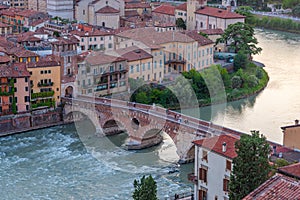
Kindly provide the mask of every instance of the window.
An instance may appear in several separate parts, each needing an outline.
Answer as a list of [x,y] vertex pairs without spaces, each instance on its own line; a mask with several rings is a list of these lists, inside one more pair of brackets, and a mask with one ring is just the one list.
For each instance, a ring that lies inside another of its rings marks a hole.
[[25,77],[25,82],[28,82],[28,77]]
[[206,160],[204,161],[208,162],[208,154],[207,156],[208,152],[204,150],[202,152],[202,160]]
[[130,73],[134,73],[134,66],[130,66]]
[[96,39],[98,38],[94,37],[94,41],[98,40]]
[[48,70],[48,74],[51,74],[51,70]]
[[231,161],[227,160],[226,161],[226,170],[227,170],[231,171],[231,167],[232,165]]
[[207,169],[201,167],[200,169],[199,167],[199,180],[201,180],[205,183],[207,183]]
[[199,190],[199,200],[207,200],[207,191],[203,189]]
[[17,88],[15,86],[14,91],[17,92]]
[[154,61],[154,67],[156,70],[157,66],[157,61]]
[[152,69],[151,68],[150,62],[148,62],[148,70]]
[[25,102],[30,102],[30,100],[29,96],[25,96],[24,99]]
[[18,98],[17,97],[14,97],[15,99],[16,104],[18,102]]
[[85,10],[83,10],[83,15],[85,15]]
[[223,191],[228,192],[229,186],[229,180],[226,178],[224,178],[223,181]]
[[143,63],[142,68],[143,71],[145,71],[145,63]]
[[109,43],[108,46],[108,48],[112,48],[112,43]]
[[136,65],[137,71],[138,73],[139,71],[139,65]]

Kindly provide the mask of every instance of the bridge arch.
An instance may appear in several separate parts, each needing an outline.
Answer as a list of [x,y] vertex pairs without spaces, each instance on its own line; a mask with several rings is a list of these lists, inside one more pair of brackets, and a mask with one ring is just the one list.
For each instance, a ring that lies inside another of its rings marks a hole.
[[103,124],[102,129],[103,127],[103,131],[106,136],[120,134],[118,133],[126,132],[126,128],[122,122],[120,120],[114,119],[111,118],[111,119],[106,120]]

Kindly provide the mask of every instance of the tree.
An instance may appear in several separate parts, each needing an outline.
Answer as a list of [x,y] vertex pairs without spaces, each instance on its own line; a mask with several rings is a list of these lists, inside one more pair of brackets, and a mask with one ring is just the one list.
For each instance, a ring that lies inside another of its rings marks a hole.
[[157,193],[157,187],[156,183],[152,177],[151,175],[147,177],[143,176],[140,181],[135,179],[133,184],[135,189],[132,196],[134,200],[158,200]]
[[293,8],[292,13],[294,16],[299,17],[300,17],[300,3],[298,4]]
[[246,54],[250,56],[252,55],[259,54],[262,50],[262,48],[256,46],[258,43],[257,39],[254,36],[254,30],[251,26],[241,22],[238,22],[234,24],[230,24],[221,37],[217,39],[216,43],[224,43],[230,46],[228,47],[236,53],[242,50]]
[[233,67],[234,65],[234,71],[236,71],[240,69],[241,68],[245,69],[248,63],[248,59],[246,54],[245,54],[241,51],[239,51],[237,55],[234,58]]
[[182,18],[178,18],[176,21],[176,26],[185,30],[186,30],[186,25],[183,19]]
[[250,12],[253,11],[253,8],[249,6],[242,6],[238,7],[235,11],[237,13],[246,17],[245,22],[248,23],[253,23],[254,15]]
[[259,131],[251,131],[251,135],[245,134],[241,136],[240,140],[236,142],[235,146],[237,155],[233,160],[233,170],[230,178],[229,189],[230,193],[229,194],[230,199],[235,200],[240,200],[268,179],[268,177],[271,168],[268,160],[268,156],[271,151],[270,146],[267,142],[265,137],[259,134]]

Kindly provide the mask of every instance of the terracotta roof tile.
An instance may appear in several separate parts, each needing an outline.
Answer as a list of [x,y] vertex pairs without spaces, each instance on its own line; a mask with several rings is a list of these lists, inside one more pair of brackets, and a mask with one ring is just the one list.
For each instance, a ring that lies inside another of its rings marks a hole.
[[122,49],[120,49],[116,50],[117,53],[124,58],[129,61],[134,61],[139,60],[152,58],[153,56],[145,51],[135,46],[134,46]]
[[39,56],[39,55],[31,51],[27,50],[21,50],[23,51],[18,51],[14,53],[14,55],[20,58]]
[[195,13],[203,15],[211,16],[226,19],[241,18],[245,18],[245,16],[238,14],[229,10],[225,10],[218,8],[211,7],[205,6],[205,7],[198,9]]
[[109,6],[106,6],[102,8],[95,12],[98,13],[104,14],[115,13],[119,13],[120,11],[116,9]]
[[17,77],[29,77],[30,75],[31,74],[27,71],[25,63],[15,63],[11,65],[4,65],[0,66],[0,77],[8,77],[8,78],[12,77],[16,78]]
[[210,44],[211,44],[215,43],[211,40],[199,34],[198,31],[194,30],[195,31],[185,31],[184,33],[188,35],[190,37],[197,41],[200,46],[204,46]]
[[140,3],[128,3],[125,5],[125,9],[131,9],[146,8],[151,8],[150,4],[148,3],[144,3],[138,2]]
[[[239,140],[239,138],[235,136],[231,135],[219,135],[221,136],[217,136],[194,141],[193,142],[195,145],[203,147],[212,151],[220,155],[227,157],[231,159],[235,158],[237,155],[235,147],[235,142]],[[222,150],[223,143],[226,143],[226,150],[224,153]]]
[[9,56],[0,56],[0,62],[1,64],[10,62],[11,60]]
[[244,198],[242,199],[245,200],[280,200],[278,199],[285,200],[299,200],[300,198],[300,183],[298,180],[279,174],[275,174],[275,175],[261,185]]
[[206,30],[201,30],[201,32],[206,34],[209,35],[220,35],[224,33],[225,32],[221,29],[204,29]]
[[98,30],[97,29],[95,30],[87,31],[75,30],[70,32],[70,34],[75,35],[82,37],[98,36],[103,36],[112,35],[112,33],[110,32]]
[[281,172],[285,174],[290,176],[297,177],[299,180],[300,178],[300,163],[296,163],[291,165],[290,165],[279,168],[279,172]]
[[184,4],[179,4],[181,5],[176,6],[176,10],[188,11],[187,10],[187,3],[182,3]]
[[175,8],[177,7],[168,4],[164,4],[162,5],[161,5],[153,10],[152,12],[157,13],[159,13],[169,15],[175,16]]
[[33,62],[27,63],[27,67],[30,68],[46,67],[51,67],[60,66],[60,63],[56,61],[55,60],[55,59],[51,57],[53,56],[48,56],[44,57],[41,57],[38,62]]
[[86,56],[85,61],[88,63],[92,65],[98,65],[112,63],[123,61],[127,60],[126,59],[121,57],[112,56],[107,54],[105,54],[102,52],[91,52],[90,54]]

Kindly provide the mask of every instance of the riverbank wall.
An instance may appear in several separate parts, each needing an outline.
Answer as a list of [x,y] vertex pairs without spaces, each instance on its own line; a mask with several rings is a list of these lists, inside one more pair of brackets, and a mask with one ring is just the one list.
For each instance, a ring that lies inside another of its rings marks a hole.
[[60,107],[56,109],[43,109],[30,112],[13,115],[9,115],[3,116],[0,117],[0,137],[12,134],[20,133],[33,130],[64,124],[62,115],[62,111]]

